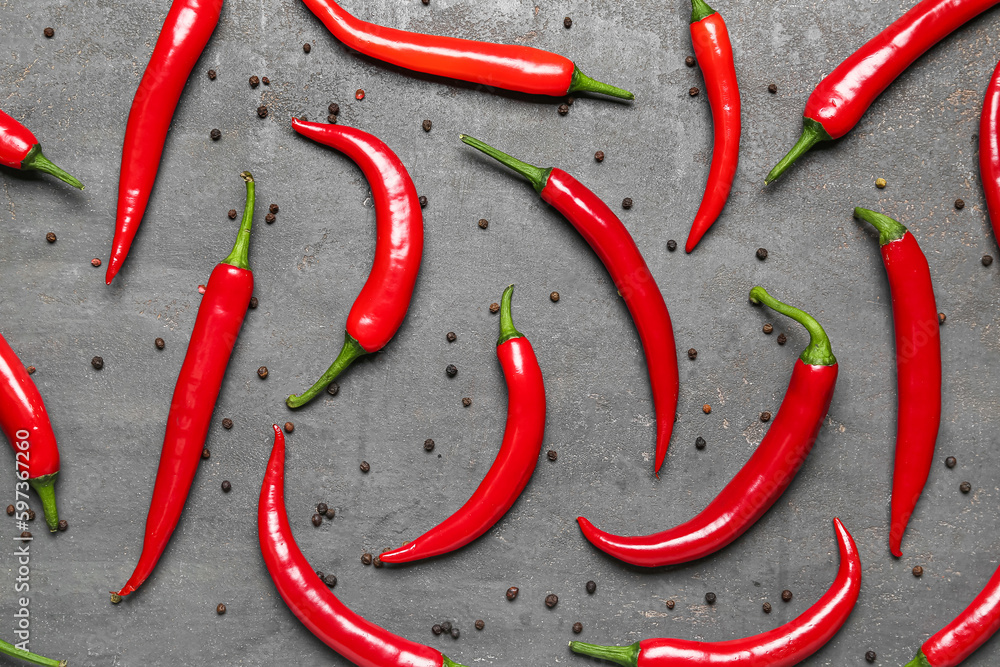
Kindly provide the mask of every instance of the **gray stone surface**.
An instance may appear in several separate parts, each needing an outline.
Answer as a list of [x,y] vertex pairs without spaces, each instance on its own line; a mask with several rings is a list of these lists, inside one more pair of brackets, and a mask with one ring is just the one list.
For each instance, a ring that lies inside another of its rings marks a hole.
[[[0,0],[0,106],[34,130],[49,157],[87,183],[80,193],[48,177],[1,170],[0,330],[35,374],[61,444],[64,470],[57,492],[70,531],[50,537],[37,520],[31,565],[32,648],[78,665],[346,664],[297,622],[277,595],[258,553],[255,508],[274,421],[296,423],[289,441],[287,505],[296,538],[315,568],[338,575],[337,596],[369,619],[468,665],[582,664],[565,646],[568,639],[622,644],[657,635],[721,641],[769,630],[801,613],[827,589],[838,567],[831,517],[840,515],[859,543],[864,565],[862,597],[844,629],[805,665],[860,665],[871,648],[882,665],[899,665],[975,596],[998,561],[998,270],[978,261],[997,248],[985,216],[975,151],[982,92],[999,55],[993,11],[931,49],[884,94],[850,136],[812,154],[765,191],[762,177],[797,137],[804,99],[823,75],[911,4],[892,1],[718,4],[733,33],[745,109],[741,167],[727,211],[692,256],[665,250],[670,237],[682,245],[706,178],[712,130],[707,98],[686,93],[702,76],[682,63],[690,51],[687,3],[430,0],[351,2],[346,7],[366,19],[407,29],[537,46],[569,55],[590,75],[636,91],[634,105],[580,97],[566,118],[555,113],[559,100],[535,99],[406,73],[344,50],[299,1],[230,2],[186,89],[173,123],[154,195],[124,271],[110,288],[90,259],[107,260],[113,228],[120,150],[127,110],[169,4],[98,0]],[[743,464],[766,430],[757,414],[777,408],[806,335],[800,326],[747,304],[748,289],[759,282],[824,323],[841,364],[839,387],[815,449],[786,494],[754,528],[723,552],[689,565],[643,572],[606,558],[581,538],[575,516],[627,533],[653,532],[686,520],[700,510]],[[106,593],[123,585],[137,560],[169,402],[199,303],[198,287],[230,248],[236,228],[225,211],[242,206],[241,169],[256,174],[260,203],[251,256],[261,306],[248,314],[215,414],[204,461],[169,549],[139,594],[115,608]],[[390,346],[344,374],[340,393],[291,414],[282,399],[310,384],[336,355],[347,311],[370,268],[375,217],[363,176],[347,158],[293,135],[289,117],[324,118],[329,101],[340,102],[342,122],[378,134],[398,153],[431,205],[425,210],[426,252],[409,316]],[[893,341],[888,289],[873,232],[850,218],[855,204],[881,210],[910,226],[929,257],[943,326],[944,412],[935,465],[897,561],[886,548],[895,409]],[[673,316],[682,369],[679,419],[660,481],[651,476],[654,422],[645,365],[633,325],[607,274],[580,236],[521,181],[457,141],[466,131],[537,164],[563,166],[614,205],[629,195],[636,205],[620,215],[647,258]],[[365,568],[358,557],[410,540],[445,517],[471,493],[495,456],[505,419],[506,392],[493,349],[498,320],[487,311],[507,283],[516,282],[515,321],[536,347],[549,392],[545,447],[559,450],[558,462],[542,460],[521,499],[494,529],[458,553],[405,567]],[[0,557],[0,637],[13,636],[15,560]],[[308,520],[318,500],[334,506],[338,517],[316,530]],[[966,662],[972,667],[997,663],[1000,645],[995,639]],[[432,636],[430,626],[447,618],[463,632],[458,641]],[[790,337],[784,348],[760,331],[765,321]],[[262,223],[269,202],[282,207],[275,225]],[[251,74],[270,77],[270,87],[249,88]],[[503,598],[511,584],[522,589],[516,603]],[[272,112],[264,121],[253,112],[262,100]],[[561,599],[551,611],[542,602],[551,591]],[[99,373],[88,362],[96,354],[106,361]]]

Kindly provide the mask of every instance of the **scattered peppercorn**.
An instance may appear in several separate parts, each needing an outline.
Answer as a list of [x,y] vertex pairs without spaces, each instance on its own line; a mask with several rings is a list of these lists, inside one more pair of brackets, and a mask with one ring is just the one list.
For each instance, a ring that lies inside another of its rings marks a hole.
[[211,80],[215,80],[217,76],[217,72],[213,69],[209,69],[207,73],[208,78]]
[[765,614],[770,614],[772,610],[771,604],[768,602],[764,602],[762,606],[762,609]]
[[559,114],[564,116],[568,114],[569,110],[569,106],[567,104],[563,103],[558,106],[557,111]]
[[768,255],[768,251],[764,248],[761,247],[756,250],[756,258],[762,261],[767,259]]
[[675,607],[675,601],[673,600],[667,600],[665,604],[666,606],[669,610],[673,610]]
[[64,520],[60,520],[58,524],[58,530],[62,532],[65,532],[68,528],[68,521]]
[[203,450],[201,456],[202,459],[206,460],[210,458],[211,454],[210,450],[207,448],[203,448]]
[[672,239],[667,241],[666,248],[667,246],[668,251],[672,252],[676,250],[677,246],[677,242]]
[[262,379],[267,379],[269,372],[266,366],[261,366],[257,371],[257,375]]
[[272,224],[276,221],[276,216],[272,213],[267,213],[265,216],[265,222],[268,224]]
[[763,332],[764,333],[770,335],[773,331],[773,326],[769,323],[765,323],[762,328]]
[[336,115],[332,114],[329,114],[327,118],[328,123],[331,124],[336,124],[338,119]]
[[370,464],[366,461],[362,461],[360,465],[360,470],[364,473],[368,473],[370,470]]
[[33,366],[28,366],[26,370],[29,375],[34,374],[36,370],[37,369]]
[[472,399],[468,397],[464,397],[463,399],[462,397],[462,403],[464,407],[468,407],[471,406],[472,400]]
[[875,183],[876,187],[880,189],[884,189],[887,185],[887,181],[883,178],[882,179],[881,177],[876,179]]
[[91,364],[95,370],[100,370],[103,368],[104,364],[103,358],[99,356],[92,357]]
[[365,97],[365,91],[362,89],[358,89],[355,94],[355,99],[359,101],[363,100]]
[[432,128],[432,121],[428,119],[424,119],[422,123],[422,127],[425,132],[430,132]]
[[284,427],[284,431],[287,433],[291,433],[293,432],[295,428],[293,423],[291,422],[285,422]]
[[450,633],[453,627],[452,623],[450,621],[446,621],[441,623],[442,630],[446,633]]
[[556,450],[548,450],[547,455],[548,460],[551,461],[556,461],[558,456]]
[[955,209],[960,210],[964,208],[965,204],[964,200],[963,200],[959,198],[955,200],[954,205]]
[[445,369],[447,377],[453,377],[457,374],[458,370],[456,366],[450,363]]
[[575,622],[572,627],[572,631],[576,634],[580,634],[581,633],[583,629],[583,625],[579,622]]
[[55,243],[57,239],[56,234],[52,232],[50,232],[46,234],[46,241],[51,244],[51,243]]
[[232,487],[231,483],[228,480],[224,480],[221,485],[222,491],[227,493],[230,491]]
[[565,28],[569,29],[572,25],[572,21],[571,17],[566,17],[564,18],[563,23]]
[[478,226],[482,229],[484,229],[484,230],[488,228],[488,220],[484,219],[480,219],[478,222]]
[[235,219],[237,217],[238,213],[236,209],[230,209],[228,213],[228,217],[231,219]]
[[258,306],[259,302],[257,298],[258,297],[251,297],[249,304],[250,309],[256,309]]
[[700,91],[697,87],[691,87],[688,92],[689,96],[693,97],[698,95]]
[[311,45],[308,42],[303,44],[303,50],[306,54],[310,53],[311,49]]
[[781,596],[782,601],[787,602],[785,603],[792,601],[793,595],[791,591],[787,589],[782,591]]
[[268,115],[268,108],[264,105],[260,105],[257,109],[257,115],[261,118],[266,118]]
[[873,651],[870,650],[865,653],[865,660],[870,663],[874,663],[877,658],[877,654]]
[[425,196],[420,196],[418,199],[419,205],[420,203],[421,208],[426,208],[428,204],[428,198]]
[[485,625],[484,621],[482,620],[476,620],[474,625],[476,629],[480,631],[484,629]]
[[93,258],[91,261],[91,265],[95,267],[100,267],[102,263],[102,261],[98,258]]
[[599,162],[603,162],[605,158],[605,153],[601,150],[599,150],[595,152],[594,156],[596,161]]
[[706,440],[702,437],[698,436],[695,441],[696,449],[701,450],[705,449],[707,444]]
[[222,421],[222,426],[227,430],[232,428],[234,423],[233,422],[230,418],[224,418]]
[[787,341],[787,337],[784,333],[780,333],[776,340],[779,345],[784,345]]
[[30,538],[32,538],[32,534],[28,531],[23,531],[20,536],[20,537],[25,539]]
[[265,77],[261,77],[261,82],[265,85],[270,85],[270,81],[268,77],[264,76]]
[[225,604],[221,603],[219,603],[216,608],[217,615],[221,615],[225,614],[227,609]]
[[362,554],[361,559],[362,564],[366,566],[371,565],[372,561],[372,555],[366,552]]
[[772,415],[769,411],[765,411],[760,414],[760,420],[763,422],[767,422],[771,420]]
[[506,592],[506,598],[510,601],[515,600],[519,592],[518,587],[509,587]]
[[622,204],[622,208],[626,209],[631,209],[633,205],[633,200],[629,197],[627,197],[623,199]]
[[423,444],[424,451],[431,452],[435,449],[435,443],[433,439],[426,439]]
[[337,577],[332,574],[326,574],[321,578],[326,585],[331,588],[335,587],[337,583]]
[[434,635],[438,635],[442,634],[443,630],[443,629],[440,624],[436,624],[432,626],[432,632]]
[[940,312],[938,314],[939,324],[944,324],[946,320],[946,316],[944,313]]
[[8,505],[7,509],[7,513],[10,517],[11,516],[15,513],[15,509],[14,505]]
[[712,409],[710,405],[705,403],[702,407],[702,409],[703,413],[708,414],[710,414]]
[[560,296],[558,292],[554,291],[550,294],[550,300],[553,302],[558,302],[560,298]]
[[914,577],[921,577],[923,574],[923,569],[921,566],[917,565],[912,568],[912,573]]
[[499,304],[495,302],[491,303],[489,307],[490,313],[494,314],[498,312],[499,310]]
[[993,261],[993,257],[991,255],[987,254],[982,257],[981,261],[983,266],[987,267],[991,265]]
[[546,596],[544,602],[547,608],[553,608],[557,605],[558,601],[558,596],[554,594],[550,594]]
[[960,485],[960,491],[964,494],[968,494],[971,490],[971,484],[968,482],[962,482]]
[[331,519],[335,518],[335,510],[332,508],[328,508],[324,514],[325,518],[327,519]]
[[950,456],[945,459],[945,463],[946,467],[950,468],[954,468],[957,464],[957,461],[955,457]]
[[332,396],[336,396],[339,391],[339,383],[333,382],[327,388],[327,392]]
[[316,512],[320,515],[322,515],[326,513],[328,509],[328,505],[322,502],[317,504],[316,508]]
[[378,555],[373,558],[373,566],[377,568],[379,568],[383,567],[383,563]]
[[692,56],[688,55],[685,59],[685,65],[689,67],[694,67],[696,63],[696,59]]
[[253,88],[255,88],[259,86],[260,80],[257,75],[253,75],[249,77],[249,85]]
[[43,31],[43,33],[46,38],[53,38],[55,33],[53,28],[51,27],[46,27]]
[[279,211],[279,206],[275,203],[271,203],[269,206],[269,212],[272,214],[277,214]]
[[162,350],[165,348],[165,342],[163,338],[159,337],[155,339],[154,344],[157,349]]
[[339,104],[332,102],[328,107],[329,113],[333,115],[339,115],[340,110]]
[[591,580],[586,583],[585,587],[587,594],[595,594],[597,586],[595,582]]
[[450,632],[450,636],[454,639],[458,639],[460,635],[460,632],[458,628],[453,628]]
[[695,360],[697,357],[697,350],[693,348],[691,348],[687,351],[687,355],[690,360]]

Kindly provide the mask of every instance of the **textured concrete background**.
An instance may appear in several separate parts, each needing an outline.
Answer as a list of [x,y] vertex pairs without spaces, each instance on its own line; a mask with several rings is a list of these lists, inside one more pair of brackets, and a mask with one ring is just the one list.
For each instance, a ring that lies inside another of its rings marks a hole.
[[[346,664],[295,620],[276,593],[258,553],[255,507],[271,441],[268,424],[290,420],[287,505],[297,540],[315,568],[338,575],[337,596],[367,618],[469,665],[584,663],[565,648],[573,622],[583,622],[582,641],[622,644],[657,635],[722,641],[772,629],[801,613],[829,587],[838,565],[831,517],[840,515],[859,543],[865,569],[861,599],[843,630],[805,665],[861,665],[868,649],[885,665],[900,665],[979,592],[999,560],[998,359],[997,270],[978,261],[996,250],[977,177],[976,137],[982,93],[999,54],[996,11],[976,20],[926,54],[877,101],[852,135],[810,155],[766,191],[762,177],[798,136],[804,99],[824,74],[911,5],[907,2],[753,2],[718,4],[734,38],[744,108],[742,162],[728,209],[692,256],[665,250],[671,237],[682,246],[706,179],[712,130],[707,99],[686,93],[702,76],[682,63],[690,49],[687,3],[511,0],[352,1],[345,6],[365,19],[412,30],[527,44],[566,54],[590,75],[636,91],[634,105],[581,97],[563,118],[554,99],[536,99],[407,73],[346,51],[298,1],[229,2],[177,110],[153,198],[124,271],[110,288],[89,261],[110,251],[124,120],[169,3],[114,0],[0,0],[0,106],[35,131],[49,157],[87,183],[80,193],[48,177],[1,171],[0,330],[34,374],[51,414],[64,458],[58,493],[69,531],[51,537],[36,520],[31,569],[32,649],[81,665]],[[746,460],[766,430],[757,415],[778,406],[806,332],[781,316],[748,306],[747,291],[758,282],[824,323],[842,367],[838,389],[815,449],[786,494],[754,528],[723,552],[689,565],[649,571],[622,566],[585,543],[574,521],[579,514],[622,533],[648,533],[683,522],[705,506]],[[204,461],[171,545],[141,592],[116,608],[107,601],[136,565],[171,393],[200,301],[197,287],[228,252],[237,227],[225,211],[243,206],[242,169],[255,173],[260,203],[251,256],[261,306],[248,314],[217,407]],[[340,348],[346,314],[369,269],[376,230],[367,184],[349,159],[292,134],[290,116],[324,118],[330,101],[340,102],[342,122],[375,133],[395,149],[425,196],[426,252],[409,316],[390,346],[344,374],[340,393],[291,414],[282,399],[310,385]],[[895,414],[894,356],[888,290],[874,232],[850,218],[855,204],[886,212],[910,226],[929,258],[943,325],[944,412],[935,465],[897,561],[887,551],[887,531]],[[645,366],[633,325],[606,272],[578,234],[524,183],[457,140],[466,131],[537,164],[563,166],[614,205],[630,196],[636,206],[621,213],[665,295],[682,355],[679,418],[661,480],[651,476],[654,422]],[[405,567],[365,568],[358,557],[402,543],[437,523],[468,497],[496,455],[507,399],[494,348],[498,320],[487,309],[515,281],[515,321],[536,347],[549,392],[545,448],[559,450],[558,462],[542,460],[521,499],[494,529],[458,553]],[[14,558],[1,557],[0,636],[14,634]],[[316,530],[308,521],[318,500],[336,507],[337,518]],[[984,666],[1000,660],[996,639],[966,662]],[[460,640],[432,636],[430,627],[446,619],[462,630]],[[760,331],[765,321],[789,335],[784,348]],[[275,225],[262,224],[270,202],[282,207]],[[270,77],[271,87],[248,88],[251,74]],[[511,584],[522,590],[514,604],[503,597]],[[561,597],[555,610],[542,604],[550,591]],[[272,113],[263,121],[253,112],[263,101]]]

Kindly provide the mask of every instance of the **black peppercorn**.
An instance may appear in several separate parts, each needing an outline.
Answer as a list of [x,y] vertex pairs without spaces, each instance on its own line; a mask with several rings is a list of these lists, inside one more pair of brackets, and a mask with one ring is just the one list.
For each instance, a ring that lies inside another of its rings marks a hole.
[[217,615],[221,615],[225,614],[227,609],[225,604],[221,603],[219,603],[216,608]]
[[669,610],[673,610],[675,606],[675,601],[673,600],[667,600],[665,604],[666,606]]
[[987,254],[982,257],[981,262],[983,266],[987,267],[991,265],[993,261],[993,257],[991,255]]
[[482,620],[476,620],[474,625],[476,629],[480,631],[484,629],[485,625],[484,621]]
[[316,512],[321,515],[325,514],[329,508],[327,504],[322,502],[317,504],[316,508]]
[[326,574],[321,578],[326,585],[331,588],[335,587],[337,583],[337,577],[332,574]]
[[946,320],[946,316],[943,312],[939,312],[938,314],[939,324],[944,324]]
[[433,439],[425,439],[423,446],[424,450],[428,452],[432,452],[435,447],[435,443]]
[[687,355],[690,360],[695,360],[697,357],[697,350],[693,348],[691,348],[687,351]]
[[434,635],[438,635],[442,634],[443,630],[443,629],[440,624],[436,624],[432,626],[432,632]]
[[99,356],[92,357],[91,364],[95,370],[100,370],[103,368],[104,364],[103,358]]
[[779,345],[784,345],[787,341],[787,337],[784,333],[780,333],[776,340]]
[[220,130],[218,129],[212,129],[210,132],[210,137],[213,141],[217,141],[221,138],[222,134]]
[[426,208],[428,204],[428,198],[425,196],[420,196],[418,199],[419,205],[420,203],[421,208]]
[[330,124],[336,124],[338,119],[337,115],[332,114],[327,115],[327,122]]
[[712,605],[717,601],[717,595],[713,592],[708,592],[705,596],[705,600],[707,604]]
[[777,85],[773,83],[770,83],[768,87],[768,92],[772,94],[776,94],[777,92]]
[[264,105],[260,105],[257,109],[257,115],[261,118],[266,118],[268,115],[268,108]]
[[269,372],[266,366],[261,366],[257,371],[257,375],[262,379],[267,379]]
[[958,210],[964,209],[965,205],[965,204],[964,200],[960,199],[956,199],[954,203],[954,207]]
[[155,339],[154,344],[156,348],[161,350],[165,348],[165,342],[163,338],[159,337]]
[[15,509],[14,505],[8,505],[7,509],[7,513],[10,517],[11,516],[15,513]]
[[557,111],[559,114],[564,116],[568,114],[569,110],[569,105],[568,105],[564,103],[558,106]]
[[782,591],[781,596],[782,601],[787,602],[785,603],[792,601],[793,595],[791,591],[787,589]]
[[371,554],[366,552],[362,554],[361,559],[362,564],[366,566],[371,565],[373,560]]
[[877,658],[877,654],[873,651],[870,650],[865,653],[865,660],[870,663],[874,663]]
[[695,439],[695,445],[697,449],[701,450],[705,449],[706,445],[707,445],[706,440],[700,436]]
[[688,92],[689,96],[693,97],[698,95],[700,91],[697,87],[691,87]]
[[252,88],[256,88],[259,85],[260,81],[258,77],[259,76],[253,75],[249,77],[249,84]]
[[548,594],[544,600],[545,606],[551,609],[555,607],[558,603],[558,599],[557,595],[553,594]]
[[760,260],[766,260],[768,256],[768,251],[764,248],[761,247],[756,250],[756,257]]
[[470,407],[472,403],[472,399],[469,397],[466,397],[462,398],[462,405],[465,407]]
[[211,454],[210,450],[207,448],[203,448],[203,449],[201,456],[202,460],[206,460],[210,458]]
[[510,601],[515,600],[518,595],[519,591],[518,587],[509,587],[506,592],[506,598]]
[[765,323],[762,328],[764,334],[771,334],[773,331],[773,326],[769,323]]
[[364,473],[368,473],[370,470],[370,464],[366,461],[362,461],[360,465],[360,470]]
[[458,628],[453,628],[450,632],[450,636],[454,639],[458,639],[460,635],[460,632]]
[[428,119],[425,119],[422,123],[422,127],[425,132],[430,132],[432,128],[432,121]]
[[56,242],[57,238],[56,234],[52,232],[50,232],[46,234],[46,241],[51,244]]
[[34,510],[30,509],[28,511],[28,520],[30,521],[34,521],[36,517]]
[[308,54],[311,50],[311,46],[310,43],[304,43],[302,48],[303,48],[304,53]]
[[957,464],[957,459],[954,457],[949,456],[945,459],[945,463],[946,467],[950,468],[954,468]]
[[595,594],[597,586],[595,582],[591,580],[586,583],[585,587],[587,594]]
[[373,558],[373,565],[375,568],[379,568],[383,567],[383,563],[378,555]]
[[631,209],[633,205],[633,200],[629,197],[627,197],[623,199],[622,203],[622,207],[625,209]]
[[65,532],[68,528],[68,521],[64,520],[60,520],[58,524],[58,530],[61,532]]
[[484,229],[484,230],[488,228],[488,220],[484,219],[480,219],[478,222],[478,226],[482,229]]
[[317,512],[316,514],[312,515],[311,520],[312,524],[316,527],[318,527],[322,524],[323,516]]
[[967,494],[970,493],[971,489],[971,484],[968,482],[962,482],[960,485],[960,490],[963,494]]
[[765,614],[770,614],[772,610],[771,604],[768,602],[764,602],[762,606],[762,609]]
[[922,576],[923,574],[923,569],[921,566],[917,565],[912,568],[912,572],[913,576],[918,578]]
[[43,31],[43,33],[46,38],[53,38],[55,33],[53,28],[51,27],[46,27]]
[[769,411],[765,411],[760,414],[760,420],[765,423],[771,420],[772,415]]
[[569,29],[572,25],[572,21],[571,17],[566,17],[564,18],[563,23],[565,28]]
[[232,428],[234,424],[232,420],[229,418],[224,418],[222,421],[222,426],[227,430]]
[[495,314],[499,311],[500,307],[498,303],[495,302],[490,304],[489,309],[490,313]]
[[339,390],[339,384],[333,381],[327,388],[327,392],[332,396],[338,395]]
[[36,367],[32,366],[28,366],[26,369],[27,373],[30,375],[34,374],[36,371]]
[[451,622],[450,621],[446,621],[441,624],[442,631],[446,633],[450,633],[453,627]]
[[445,369],[447,377],[454,377],[458,371],[456,366],[450,363]]
[[599,151],[596,151],[594,156],[596,161],[599,162],[603,162],[605,158],[605,153],[601,150],[597,150]]
[[272,213],[267,213],[265,216],[265,220],[266,224],[272,224],[276,221],[276,216]]
[[333,115],[338,115],[340,111],[339,103],[331,102],[328,108],[329,113]]
[[676,250],[677,246],[677,242],[672,239],[667,241],[667,246],[668,251],[672,252]]
[[20,537],[25,539],[32,538],[32,534],[28,531],[23,531],[20,535]]
[[291,422],[285,422],[284,427],[284,431],[289,434],[293,432],[295,427],[293,423]]
[[258,306],[259,302],[257,297],[251,297],[249,304],[250,309],[256,309]]
[[551,302],[558,302],[560,299],[560,295],[558,292],[554,291],[549,294]]
[[446,334],[446,338],[448,342],[454,342],[457,338],[457,336],[455,332],[449,332]]
[[547,455],[548,460],[551,461],[556,461],[558,456],[557,451],[555,450],[548,450]]
[[234,219],[237,217],[238,213],[236,209],[230,209],[227,214],[230,219]]
[[685,65],[689,67],[693,67],[696,63],[696,59],[692,56],[688,55],[685,59]]
[[573,633],[577,634],[581,633],[583,629],[583,625],[579,622],[575,622],[572,627],[572,629]]
[[228,493],[231,489],[232,488],[231,484],[228,480],[224,480],[221,485],[222,491]]
[[265,85],[270,85],[270,81],[268,77],[264,76],[265,77],[261,77],[261,82]]

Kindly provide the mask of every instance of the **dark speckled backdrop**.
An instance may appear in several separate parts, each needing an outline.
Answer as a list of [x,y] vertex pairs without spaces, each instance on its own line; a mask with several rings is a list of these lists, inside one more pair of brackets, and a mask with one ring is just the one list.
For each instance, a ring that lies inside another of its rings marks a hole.
[[[831,517],[840,515],[859,543],[864,566],[862,597],[843,630],[805,665],[861,665],[871,649],[881,665],[899,665],[971,600],[998,565],[1000,465],[997,460],[1000,261],[984,269],[980,256],[998,251],[985,215],[975,155],[982,92],[1000,54],[994,10],[931,49],[878,100],[851,136],[811,154],[766,191],[762,177],[797,137],[805,98],[820,77],[911,5],[907,2],[731,2],[719,4],[734,39],[744,107],[743,157],[728,209],[693,255],[665,250],[668,238],[683,244],[707,175],[712,129],[699,71],[683,65],[690,50],[686,1],[378,0],[344,4],[364,19],[407,29],[536,46],[568,55],[592,76],[635,90],[635,104],[580,97],[565,118],[555,112],[558,103],[412,75],[346,51],[298,0],[230,1],[177,109],[153,198],[125,269],[110,288],[90,259],[107,260],[113,228],[121,142],[130,102],[169,4],[164,0],[0,0],[0,107],[33,128],[51,158],[87,183],[80,193],[47,177],[0,171],[0,330],[35,373],[62,447],[61,510],[71,529],[51,537],[36,520],[31,563],[31,648],[80,666],[346,664],[297,622],[277,595],[258,553],[255,512],[273,421],[296,423],[289,445],[287,505],[296,538],[315,568],[338,575],[337,596],[371,620],[470,666],[584,664],[566,648],[574,621],[584,625],[580,640],[622,644],[657,635],[722,641],[768,630],[797,616],[827,589],[838,567]],[[670,569],[639,571],[606,558],[582,540],[575,516],[627,533],[651,532],[682,522],[701,509],[743,464],[766,430],[757,414],[778,408],[794,360],[808,339],[800,326],[747,304],[748,289],[756,283],[813,313],[827,328],[842,368],[837,393],[814,451],[778,504],[741,539],[714,557]],[[204,461],[170,547],[139,595],[116,607],[106,593],[125,582],[138,557],[169,401],[200,300],[197,287],[228,252],[237,226],[225,213],[242,205],[244,168],[256,174],[260,204],[251,254],[260,306],[248,314],[219,399]],[[341,122],[375,133],[398,153],[425,197],[426,252],[409,316],[390,346],[344,374],[340,392],[291,414],[282,399],[312,383],[340,347],[345,316],[370,267],[376,227],[367,184],[349,159],[292,134],[291,115],[322,119],[331,100],[341,104]],[[897,561],[887,552],[887,529],[895,412],[895,374],[888,288],[873,232],[850,217],[855,204],[883,211],[910,226],[929,258],[943,325],[944,411],[935,465]],[[597,258],[573,229],[520,180],[457,141],[467,131],[536,164],[563,166],[614,205],[628,195],[636,204],[620,215],[646,257],[673,316],[682,369],[679,417],[661,480],[652,477],[654,420],[644,360],[629,315]],[[498,320],[487,309],[508,282],[517,282],[514,317],[536,348],[549,392],[545,448],[559,450],[557,463],[542,459],[524,495],[496,527],[460,552],[407,567],[364,568],[359,555],[397,545],[439,522],[467,498],[496,455],[507,399],[494,348]],[[13,637],[15,559],[0,556],[0,637]],[[335,507],[337,518],[317,529],[308,521],[318,500]],[[972,667],[998,663],[1000,641],[994,640],[966,663]],[[446,619],[462,630],[458,641],[432,636],[430,626]],[[784,348],[760,331],[765,321],[789,335]],[[275,225],[262,224],[270,202],[281,206]],[[270,87],[249,88],[253,74],[270,77]],[[522,590],[515,603],[503,597],[511,584]],[[542,602],[549,592],[561,599],[551,611]]]

